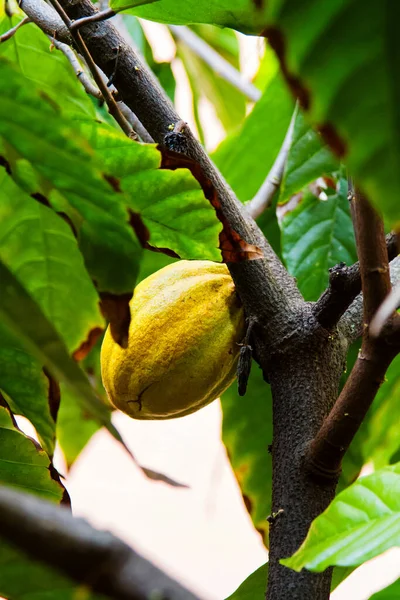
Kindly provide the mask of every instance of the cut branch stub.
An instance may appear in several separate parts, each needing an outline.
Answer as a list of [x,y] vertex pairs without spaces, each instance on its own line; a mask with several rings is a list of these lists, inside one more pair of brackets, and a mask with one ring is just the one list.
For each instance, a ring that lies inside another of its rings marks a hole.
[[264,259],[263,251],[257,246],[247,243],[230,225],[228,220],[224,215],[216,188],[202,170],[201,165],[194,160],[182,154],[158,145],[160,151],[162,156],[161,168],[173,170],[180,168],[187,168],[199,183],[205,195],[215,210],[217,216],[223,227],[219,237],[221,254],[224,262],[231,263],[253,260]]

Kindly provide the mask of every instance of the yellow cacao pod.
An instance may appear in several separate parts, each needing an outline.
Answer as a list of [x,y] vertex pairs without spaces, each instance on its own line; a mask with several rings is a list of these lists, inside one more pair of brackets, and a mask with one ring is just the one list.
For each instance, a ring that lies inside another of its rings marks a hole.
[[234,285],[226,265],[207,261],[185,261],[181,260],[160,270],[143,281],[137,286],[130,304],[131,318],[127,348],[120,347],[113,339],[109,327],[106,333],[101,350],[101,364],[103,384],[113,405],[132,417],[138,419],[166,419],[178,417],[192,413],[216,399],[234,381],[239,351],[238,344],[244,336],[244,316]]

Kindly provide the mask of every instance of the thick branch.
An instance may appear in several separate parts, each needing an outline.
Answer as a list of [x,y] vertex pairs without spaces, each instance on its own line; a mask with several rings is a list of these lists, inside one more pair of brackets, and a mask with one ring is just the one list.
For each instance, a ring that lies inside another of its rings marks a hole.
[[[341,263],[330,269],[329,285],[328,289],[324,292],[314,306],[313,312],[320,324],[327,329],[333,329],[337,324],[339,320],[354,300],[361,290],[361,278],[359,261],[353,265],[348,267]],[[386,245],[389,261],[393,260],[398,254],[398,235],[391,233],[386,236]]]
[[111,533],[97,530],[81,519],[74,518],[68,510],[28,494],[4,487],[0,487],[0,536],[36,560],[41,561],[64,573],[78,583],[88,586],[96,592],[117,600],[147,600],[154,597],[170,600],[199,600],[196,596],[151,563]]
[[353,195],[351,207],[356,239],[363,296],[363,320],[364,326],[362,346],[357,360],[347,381],[334,406],[310,446],[308,456],[308,465],[312,473],[322,479],[336,479],[339,474],[343,457],[360,426],[380,387],[390,364],[400,350],[400,338],[398,334],[400,317],[396,315],[392,317],[385,329],[378,338],[370,338],[368,329],[372,318],[391,288],[388,259],[382,220],[364,196],[357,192]]

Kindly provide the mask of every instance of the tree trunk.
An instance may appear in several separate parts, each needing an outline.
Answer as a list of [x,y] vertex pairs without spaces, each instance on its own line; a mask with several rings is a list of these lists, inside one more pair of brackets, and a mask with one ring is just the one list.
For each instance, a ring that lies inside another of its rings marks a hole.
[[273,466],[273,493],[270,532],[270,560],[267,600],[327,600],[330,594],[331,570],[318,574],[305,571],[298,573],[279,564],[279,560],[293,554],[305,539],[312,520],[324,511],[334,497],[336,480],[321,484],[312,479],[304,468],[304,456],[308,444],[314,437],[337,397],[340,378],[343,370],[347,345],[339,331],[332,334],[320,327],[311,314],[309,305],[303,306],[298,329],[288,338],[277,341],[268,369],[268,378],[271,384],[273,397],[274,435],[272,448]]

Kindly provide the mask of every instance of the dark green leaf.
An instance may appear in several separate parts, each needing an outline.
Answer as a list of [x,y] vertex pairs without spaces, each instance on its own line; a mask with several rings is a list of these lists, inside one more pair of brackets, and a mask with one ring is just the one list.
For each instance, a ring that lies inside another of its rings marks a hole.
[[339,163],[327,146],[323,144],[321,136],[312,129],[306,121],[302,112],[297,107],[292,142],[288,155],[280,191],[279,203],[287,201],[293,195],[302,190],[304,186],[321,176],[330,174],[339,169]]
[[327,200],[320,200],[310,193],[305,193],[301,203],[291,212],[287,213],[281,223],[283,256],[290,273],[297,278],[298,285],[303,295],[306,300],[317,300],[323,290],[327,287],[329,275],[328,269],[341,261],[350,264],[357,261],[352,223],[350,215],[347,197],[347,185],[345,180],[340,180],[337,193],[330,193]]
[[399,222],[400,212],[398,199],[400,192],[400,88],[398,74],[399,38],[397,25],[400,14],[400,4],[396,2],[384,3],[360,0],[336,0],[299,2],[295,0],[278,0],[267,3],[268,25],[267,35],[278,51],[303,102],[308,107],[307,116],[324,134],[331,147],[341,156],[359,185],[392,223]]
[[236,381],[221,397],[223,413],[223,439],[235,474],[241,489],[246,507],[250,514],[254,524],[266,541],[268,529],[268,523],[267,518],[271,511],[272,471],[272,463],[271,456],[268,452],[268,444],[272,443],[272,399],[270,387],[263,379],[261,370],[254,364],[251,373],[245,398],[238,396]]

